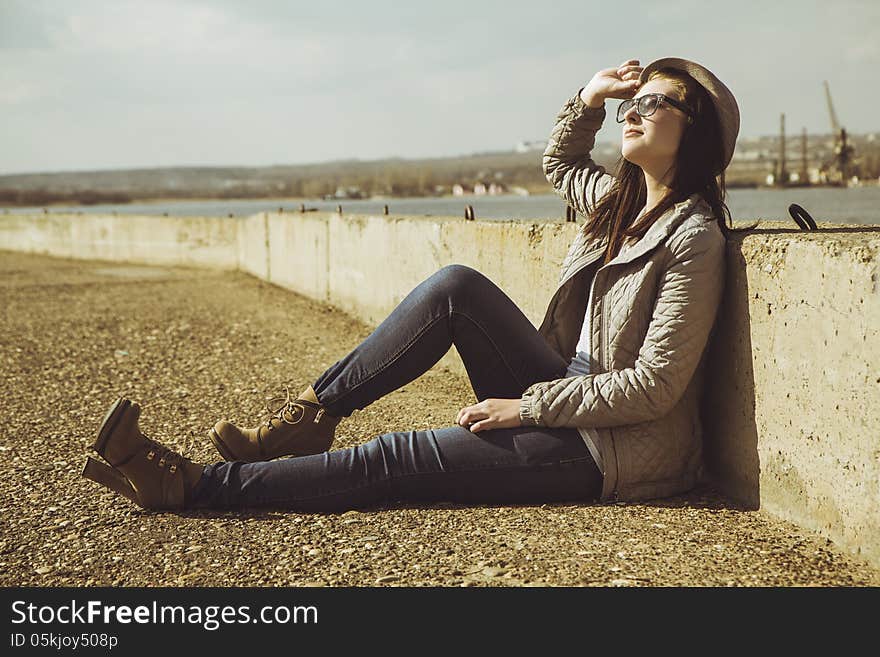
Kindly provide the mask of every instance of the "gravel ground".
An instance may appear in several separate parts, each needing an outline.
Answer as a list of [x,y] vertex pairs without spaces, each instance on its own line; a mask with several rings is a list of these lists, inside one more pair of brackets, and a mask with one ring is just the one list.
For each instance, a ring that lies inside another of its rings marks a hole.
[[[743,510],[708,487],[684,496],[642,504],[508,506],[413,505],[333,515],[270,511],[148,513],[79,475],[99,424],[111,401],[122,393],[142,404],[141,428],[150,436],[181,448],[194,435],[196,461],[217,460],[205,433],[219,418],[254,425],[267,400],[287,384],[297,393],[368,335],[372,328],[334,309],[246,275],[182,268],[144,267],[0,252],[0,297],[3,309],[0,369],[5,390],[0,417],[0,455],[5,475],[0,482],[0,584],[7,586],[280,586],[525,586],[878,586],[880,573],[845,554],[828,541],[759,512]],[[476,401],[466,379],[438,368],[360,411],[338,425],[336,447],[351,446],[385,432],[452,425],[458,409]]]

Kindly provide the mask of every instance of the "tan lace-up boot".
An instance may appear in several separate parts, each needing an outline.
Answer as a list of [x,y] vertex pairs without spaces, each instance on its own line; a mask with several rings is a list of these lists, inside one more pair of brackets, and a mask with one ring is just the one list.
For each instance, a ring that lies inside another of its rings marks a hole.
[[192,490],[201,476],[204,466],[196,463],[176,452],[145,436],[140,430],[138,424],[140,406],[121,396],[111,406],[102,423],[96,440],[92,447],[109,465],[88,456],[82,475],[123,495],[143,509],[181,509],[186,507],[190,501]]
[[342,418],[328,415],[318,400],[311,385],[297,399],[291,401],[289,389],[285,387],[285,395],[270,400],[267,407],[269,414],[258,427],[250,429],[241,429],[226,421],[218,422],[209,433],[209,437],[225,461],[239,461],[252,462],[270,460],[283,456],[303,456],[329,451],[334,439],[335,429]]

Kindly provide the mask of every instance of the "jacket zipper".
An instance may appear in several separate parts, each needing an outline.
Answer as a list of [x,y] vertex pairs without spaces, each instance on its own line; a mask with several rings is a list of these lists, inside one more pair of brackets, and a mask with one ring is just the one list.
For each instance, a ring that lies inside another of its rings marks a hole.
[[[605,294],[602,294],[599,299],[600,329],[599,361],[604,371],[608,369],[607,348],[607,330]],[[595,275],[593,283],[595,284],[601,272],[601,268]]]
[[[601,367],[603,371],[608,371],[609,366],[609,362],[607,354],[608,348],[607,332],[608,334],[605,307],[605,295],[600,296],[600,327],[601,333],[599,354]],[[612,494],[614,503],[619,501],[619,483],[621,464],[612,427],[607,427],[608,432],[612,449],[613,449],[617,472],[615,486]],[[599,271],[593,281],[599,276],[598,275]]]
[[607,371],[608,366],[607,363],[607,354],[606,356],[607,347],[606,343],[607,337],[607,327],[605,309],[605,296],[603,295],[600,301],[600,328],[601,332],[600,347],[600,360],[603,370]]

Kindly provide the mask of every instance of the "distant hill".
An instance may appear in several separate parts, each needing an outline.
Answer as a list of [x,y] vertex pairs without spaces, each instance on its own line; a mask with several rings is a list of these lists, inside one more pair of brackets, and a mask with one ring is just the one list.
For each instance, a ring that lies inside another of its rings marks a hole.
[[[446,195],[458,184],[470,190],[476,183],[491,184],[510,190],[517,188],[533,193],[552,193],[541,167],[542,150],[482,152],[454,157],[411,159],[397,157],[378,160],[345,159],[321,163],[251,167],[193,166],[0,175],[0,205],[41,205],[55,203],[122,203],[141,199],[230,198],[321,198],[344,193],[367,197],[377,195],[396,197]],[[740,139],[734,159],[725,175],[730,187],[760,185],[775,166],[779,137]],[[872,135],[851,137],[863,176],[876,176],[880,171],[880,141]],[[832,135],[810,135],[808,146],[811,167],[829,161],[835,143]],[[620,144],[615,142],[598,142],[591,155],[596,162],[613,171],[620,156]],[[789,167],[793,169],[801,165],[801,140],[793,137],[786,142]]]
[[[240,198],[291,197],[312,198],[335,194],[341,188],[360,190],[364,195],[421,196],[450,193],[453,185],[460,184],[472,189],[475,183],[503,185],[507,189],[518,187],[531,191],[551,192],[541,168],[541,151],[499,151],[476,153],[468,156],[418,159],[392,158],[368,161],[349,159],[321,163],[256,167],[171,167],[42,173],[10,174],[0,176],[0,203],[37,205],[42,203],[78,201],[83,203],[114,202],[151,198]],[[614,160],[596,151],[596,161],[612,167]]]

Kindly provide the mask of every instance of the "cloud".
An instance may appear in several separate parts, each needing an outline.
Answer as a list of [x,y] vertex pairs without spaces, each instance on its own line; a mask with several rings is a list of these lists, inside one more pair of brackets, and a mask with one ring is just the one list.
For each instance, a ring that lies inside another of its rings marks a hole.
[[863,66],[870,66],[872,70],[876,71],[877,64],[880,63],[880,41],[876,32],[870,35],[848,40],[844,50],[844,55],[846,62]]
[[16,105],[31,102],[40,98],[43,94],[41,89],[37,84],[25,82],[17,81],[5,84],[0,80],[0,105]]
[[48,33],[54,46],[63,52],[103,52],[109,54],[156,51],[187,52],[221,49],[223,39],[232,36],[227,14],[213,7],[183,2],[170,3],[166,1],[138,2],[130,0],[117,0],[116,2],[97,5],[91,3],[71,5],[75,12],[49,28]]
[[0,51],[28,50],[52,47],[52,43],[48,33],[51,27],[61,20],[50,8],[36,1],[32,2],[25,0],[3,0],[0,4]]

